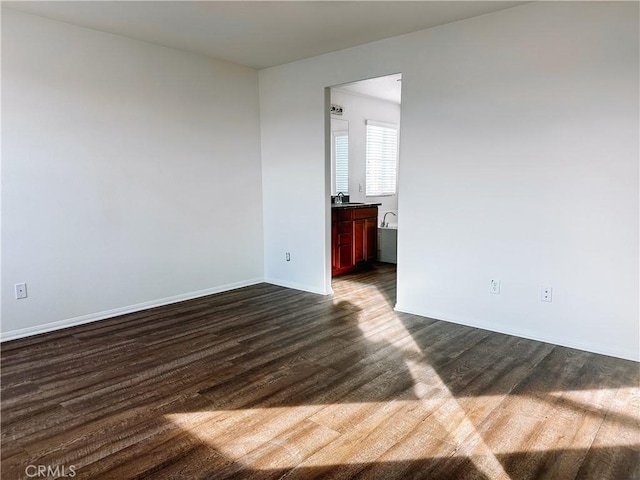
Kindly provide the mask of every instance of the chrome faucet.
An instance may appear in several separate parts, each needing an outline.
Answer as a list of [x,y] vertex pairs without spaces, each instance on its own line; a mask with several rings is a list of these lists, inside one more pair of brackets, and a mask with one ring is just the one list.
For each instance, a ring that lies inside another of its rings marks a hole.
[[343,199],[344,195],[342,192],[338,192],[335,199],[335,203],[337,204],[341,204],[343,203]]
[[398,216],[393,212],[389,211],[384,214],[383,220],[380,226],[383,228],[386,227],[388,227],[389,223],[387,222],[386,221],[386,216],[390,213],[395,216]]

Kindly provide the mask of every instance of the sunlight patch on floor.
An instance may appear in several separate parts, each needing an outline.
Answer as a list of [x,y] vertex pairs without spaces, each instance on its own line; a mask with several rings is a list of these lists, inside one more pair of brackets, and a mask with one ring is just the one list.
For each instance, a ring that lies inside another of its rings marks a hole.
[[[491,478],[509,478],[504,469],[491,450],[485,443],[483,439],[438,374],[425,360],[423,352],[392,308],[388,306],[393,319],[391,328],[403,330],[405,334],[402,339],[402,345],[399,351],[405,358],[404,362],[414,382],[414,392],[417,398],[422,398],[425,392],[423,392],[425,386],[445,393],[444,412],[446,416],[440,416],[441,409],[436,410],[429,419],[435,424],[445,425],[450,424],[453,428],[447,428],[447,436],[442,440],[457,446],[470,439],[476,445],[475,452],[483,457],[483,461],[475,464],[479,471]],[[360,323],[359,326],[366,338],[368,330],[368,323]],[[377,289],[375,291],[367,290],[368,294],[378,298],[384,295]],[[385,458],[386,462],[399,460],[394,458]],[[455,423],[451,425],[451,418],[455,418]]]
[[[369,411],[385,411],[393,404],[391,415],[410,416],[431,411],[426,420],[431,424],[430,434],[454,446],[471,441],[476,445],[474,456],[481,456],[485,462],[497,455],[525,452],[543,452],[549,449],[536,446],[535,438],[523,451],[523,445],[516,441],[512,448],[502,445],[488,446],[466,416],[463,409],[452,399],[430,398],[426,399],[385,402],[359,402],[324,405],[292,406],[273,408],[257,408],[179,413],[163,415],[165,419],[195,436],[201,441],[213,447],[230,459],[239,460],[256,449],[268,445],[279,445],[290,453],[292,463],[285,465],[289,469],[300,463],[301,452],[295,449],[296,442],[286,443],[279,437],[296,428],[299,423],[320,413],[327,417],[334,416],[344,418],[357,414],[366,406]],[[638,434],[630,438],[620,437],[599,445],[605,447],[630,447],[638,444]],[[403,461],[430,458],[429,454],[408,453],[404,450],[392,456],[386,456],[384,461]],[[333,440],[341,434],[321,425],[308,421],[315,427],[322,428],[324,435],[317,438],[317,449],[326,445],[327,435]],[[569,445],[555,445],[574,449],[588,449],[591,439],[583,438],[572,438]],[[331,460],[311,459],[304,464],[310,466],[325,466],[333,464]],[[521,396],[520,401],[523,414],[527,413],[528,397]],[[503,468],[490,461],[492,476]],[[356,443],[360,435],[355,424],[353,439]],[[464,452],[456,451],[453,456],[467,456]],[[377,459],[377,455],[365,460],[373,462]],[[347,432],[341,435],[348,438],[351,434]],[[361,463],[363,459],[355,461],[345,463]],[[573,429],[566,434],[574,434]],[[438,420],[440,413],[443,418]]]

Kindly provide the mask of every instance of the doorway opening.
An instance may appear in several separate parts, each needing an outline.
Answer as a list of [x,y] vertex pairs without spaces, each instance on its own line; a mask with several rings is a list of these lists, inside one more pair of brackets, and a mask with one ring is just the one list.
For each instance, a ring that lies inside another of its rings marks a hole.
[[[351,275],[361,283],[368,278],[375,282],[375,271],[395,272],[397,261],[397,243],[399,219],[398,202],[399,187],[398,176],[400,160],[401,102],[402,75],[398,73],[334,86],[328,89],[328,98],[326,144],[328,150],[326,171],[329,176],[331,207],[330,238],[330,285],[335,286],[333,279],[339,279],[342,284]],[[372,275],[362,275],[362,271],[369,271]]]

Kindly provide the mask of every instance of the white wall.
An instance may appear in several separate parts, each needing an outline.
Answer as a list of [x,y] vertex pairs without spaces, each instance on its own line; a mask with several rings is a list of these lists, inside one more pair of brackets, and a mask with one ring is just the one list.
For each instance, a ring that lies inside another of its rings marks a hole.
[[[332,103],[344,106],[344,115],[333,117],[349,121],[349,187],[350,201],[359,202],[382,203],[379,209],[379,224],[385,212],[390,211],[397,213],[398,207],[398,195],[384,196],[366,196],[365,188],[366,170],[366,120],[375,120],[393,124],[400,125],[401,113],[400,105],[392,102],[346,93],[332,88],[331,93]],[[397,220],[392,215],[388,215],[387,219]]]
[[[312,291],[329,291],[327,217],[329,187],[324,156],[324,87],[401,71],[403,77],[402,127],[399,208],[402,216],[398,242],[398,309],[423,315],[628,358],[639,359],[639,237],[638,4],[617,2],[536,2],[495,13],[278,67],[260,71],[260,90],[265,240],[265,276],[275,282],[306,287]],[[553,286],[553,303],[540,303],[540,286]],[[502,295],[489,294],[489,280],[496,277],[502,280]],[[292,251],[292,262],[283,262],[285,250]]]
[[[260,281],[263,276],[261,177],[257,71],[195,55],[24,14],[2,8],[2,339],[32,333],[169,301]],[[14,300],[13,284],[27,281],[29,298]]]

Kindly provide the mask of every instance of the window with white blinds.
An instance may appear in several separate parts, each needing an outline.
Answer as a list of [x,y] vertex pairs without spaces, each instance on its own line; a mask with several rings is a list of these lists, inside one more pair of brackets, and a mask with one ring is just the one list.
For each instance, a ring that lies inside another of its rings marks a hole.
[[398,126],[384,123],[366,120],[366,196],[379,196],[392,195],[396,194],[397,176],[398,144]]
[[334,136],[335,162],[335,193],[341,192],[346,195],[348,194],[349,184],[349,177],[348,173],[349,167],[348,153],[349,145],[349,139],[348,132],[336,132]]

